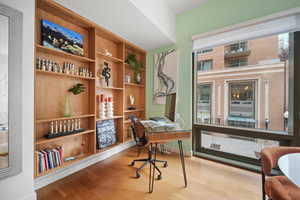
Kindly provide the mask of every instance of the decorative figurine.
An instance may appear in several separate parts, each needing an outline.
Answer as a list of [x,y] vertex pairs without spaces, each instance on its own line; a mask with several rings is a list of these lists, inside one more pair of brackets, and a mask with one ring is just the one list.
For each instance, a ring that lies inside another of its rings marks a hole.
[[125,81],[126,83],[130,83],[131,81],[131,76],[129,75],[125,75]]
[[107,56],[112,57],[112,53],[109,52],[108,49],[105,49],[104,52],[106,53],[103,53]]
[[111,69],[110,70],[109,66],[107,62],[104,62],[104,67],[102,71],[102,75],[105,79],[107,86],[108,88],[109,84],[109,80],[111,77],[111,73],[110,75]]
[[70,132],[71,130],[71,120],[68,120],[67,123],[67,131]]
[[133,106],[135,101],[135,97],[133,95],[129,95],[129,99],[130,107],[129,105],[128,110],[134,110],[137,109]]
[[71,124],[71,131],[74,131],[75,130],[74,125],[75,127],[74,120],[75,119],[70,120],[72,121]]
[[65,120],[63,123],[63,131],[64,133],[67,132],[67,122]]
[[54,134],[54,122],[52,121],[50,125],[50,129],[51,129],[50,133],[53,134]]
[[74,128],[76,131],[78,128],[78,121],[79,120],[75,119],[75,123]]
[[63,132],[62,125],[62,121],[59,121],[59,131],[60,133]]
[[58,121],[55,121],[55,132],[57,135],[58,131]]

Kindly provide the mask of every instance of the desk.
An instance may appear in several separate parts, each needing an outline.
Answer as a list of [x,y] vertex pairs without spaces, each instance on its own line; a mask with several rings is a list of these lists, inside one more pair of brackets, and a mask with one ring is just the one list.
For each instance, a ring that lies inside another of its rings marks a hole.
[[279,158],[278,163],[278,165],[280,169],[286,177],[296,185],[299,187],[300,187],[300,174],[299,170],[300,164],[300,153],[294,153],[290,154],[287,154]]
[[[156,158],[157,148],[157,144],[160,143],[168,142],[173,141],[178,141],[180,158],[181,160],[182,167],[184,179],[185,187],[187,187],[187,179],[186,174],[184,157],[182,144],[182,140],[191,138],[191,131],[190,129],[186,129],[180,128],[177,124],[168,122],[164,123],[156,122],[149,120],[143,120],[141,121],[140,121],[144,128],[146,140],[147,140],[149,144],[151,149],[154,145],[154,161]],[[150,165],[149,184],[149,193],[152,193],[153,191],[154,186],[155,168]]]

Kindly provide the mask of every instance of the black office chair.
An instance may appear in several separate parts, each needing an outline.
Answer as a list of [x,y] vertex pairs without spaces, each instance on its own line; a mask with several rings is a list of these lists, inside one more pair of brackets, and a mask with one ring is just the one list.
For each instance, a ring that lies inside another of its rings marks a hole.
[[146,140],[145,133],[142,126],[138,121],[138,118],[134,115],[130,115],[129,118],[131,122],[131,127],[133,136],[136,143],[136,145],[138,148],[138,157],[142,148],[148,148],[148,158],[143,159],[139,159],[133,160],[130,166],[134,166],[135,162],[144,162],[141,167],[139,167],[136,171],[136,178],[138,178],[141,176],[140,175],[139,171],[143,169],[147,164],[152,164],[159,174],[158,175],[157,180],[160,180],[162,177],[161,172],[154,162],[163,163],[163,167],[167,167],[168,165],[167,161],[158,160],[154,160],[152,157],[152,152],[155,150],[150,148]]

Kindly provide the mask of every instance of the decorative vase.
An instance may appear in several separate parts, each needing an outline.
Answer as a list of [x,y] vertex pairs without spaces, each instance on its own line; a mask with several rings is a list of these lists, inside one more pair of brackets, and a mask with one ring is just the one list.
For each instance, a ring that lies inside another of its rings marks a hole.
[[68,95],[65,96],[64,109],[64,117],[70,117],[71,115],[71,109],[70,100],[70,96]]
[[137,84],[141,84],[141,73],[140,72],[136,72],[135,75],[135,80]]

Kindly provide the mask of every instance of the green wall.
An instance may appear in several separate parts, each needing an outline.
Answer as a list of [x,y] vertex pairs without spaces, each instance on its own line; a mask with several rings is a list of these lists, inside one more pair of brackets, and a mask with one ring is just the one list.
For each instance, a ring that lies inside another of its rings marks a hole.
[[[161,115],[164,111],[164,106],[153,104],[153,54],[175,46],[179,51],[179,72],[178,105],[178,111],[185,121],[188,127],[192,127],[192,70],[191,65],[192,43],[192,36],[195,35],[211,31],[242,22],[252,19],[261,17],[292,8],[300,7],[300,0],[209,0],[208,2],[199,7],[178,15],[176,21],[176,44],[171,46],[163,47],[148,52],[147,59],[147,116]],[[185,149],[190,151],[191,147],[190,142],[185,142]]]

